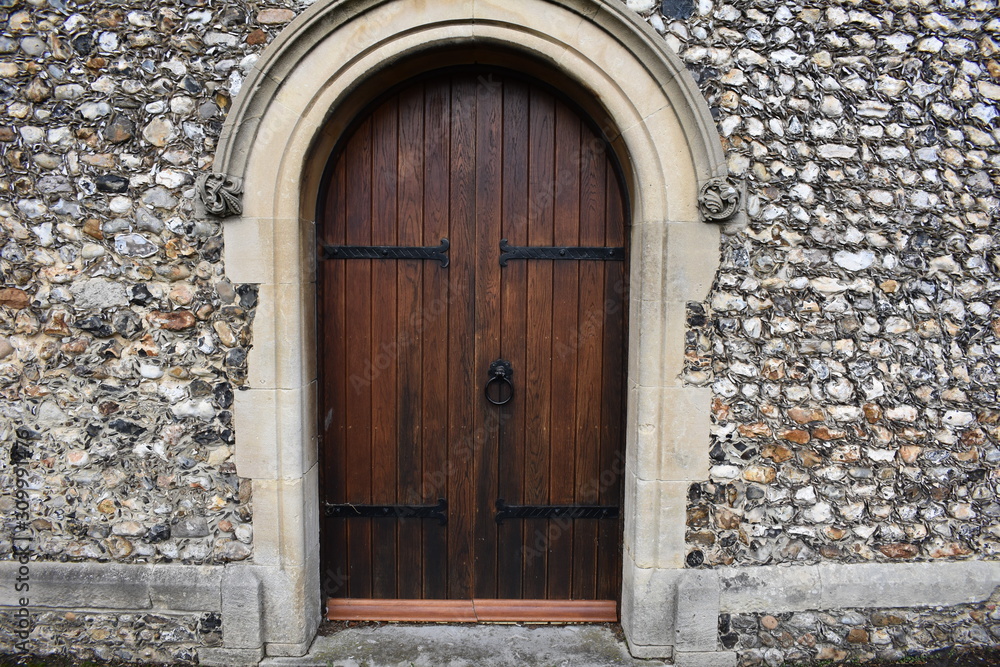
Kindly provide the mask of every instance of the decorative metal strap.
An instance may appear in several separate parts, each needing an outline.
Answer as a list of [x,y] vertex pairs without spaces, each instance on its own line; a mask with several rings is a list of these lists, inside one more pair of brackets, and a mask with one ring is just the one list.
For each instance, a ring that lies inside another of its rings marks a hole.
[[502,524],[504,519],[540,519],[559,518],[582,519],[614,519],[619,517],[619,508],[615,506],[556,505],[506,505],[504,499],[497,499],[496,504],[497,512],[495,518],[496,524]]
[[342,504],[325,503],[325,513],[328,518],[421,518],[438,519],[441,526],[447,524],[447,503],[445,499],[440,498],[437,505],[363,505],[346,503]]
[[448,238],[443,238],[440,246],[434,247],[380,246],[358,246],[328,245],[324,246],[324,259],[428,259],[440,261],[442,267],[448,267],[449,261],[447,254],[450,244]]
[[508,246],[508,239],[502,239],[500,243],[501,256],[499,261],[501,266],[506,266],[509,259],[583,260],[623,261],[625,257],[625,249],[621,247],[544,247],[530,246],[524,247]]

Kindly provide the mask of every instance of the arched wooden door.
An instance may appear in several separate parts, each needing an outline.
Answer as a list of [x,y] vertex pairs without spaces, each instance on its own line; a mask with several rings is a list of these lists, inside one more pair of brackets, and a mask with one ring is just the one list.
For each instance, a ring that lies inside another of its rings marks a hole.
[[590,122],[546,86],[499,70],[440,71],[405,85],[375,104],[354,123],[330,158],[320,202],[319,322],[322,542],[323,584],[333,618],[490,620],[613,620],[620,586],[627,249],[623,192],[613,156]]

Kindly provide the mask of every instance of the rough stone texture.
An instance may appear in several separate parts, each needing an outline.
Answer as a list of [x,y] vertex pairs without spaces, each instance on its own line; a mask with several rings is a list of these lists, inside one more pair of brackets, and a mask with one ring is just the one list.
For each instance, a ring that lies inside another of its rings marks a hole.
[[[259,2],[0,1],[0,438],[0,559],[11,559],[15,534],[33,561],[217,564],[251,558],[251,483],[240,478],[233,462],[232,401],[244,381],[257,288],[229,283],[222,264],[222,224],[195,214],[195,176],[211,169],[216,142],[226,113],[256,55],[277,29],[254,24]],[[196,661],[198,648],[220,646],[220,617],[140,612],[97,613],[37,612],[29,644],[33,651],[90,658],[183,664]],[[15,458],[27,473],[28,523],[14,520]],[[6,621],[0,631],[0,654],[15,650]],[[246,37],[260,33],[251,47]]]
[[924,609],[846,609],[789,613],[725,615],[720,616],[720,648],[737,651],[739,667],[751,667],[814,660],[865,662],[875,658],[894,661],[911,656],[925,656],[928,651],[944,646],[963,648],[994,644],[1000,640],[1000,612],[996,596],[984,604]]
[[711,480],[691,487],[688,537],[690,565],[884,561],[995,557],[1000,550],[1000,460],[996,378],[1000,355],[996,233],[1000,159],[995,100],[988,95],[999,75],[997,3],[992,0],[791,3],[758,1],[700,3],[687,21],[648,17],[697,78],[719,124],[732,173],[747,183],[749,226],[724,238],[722,267],[708,303],[689,305],[687,381],[714,388]]
[[[995,90],[1000,74],[1000,23],[995,0],[788,3],[755,0],[695,3],[685,12],[673,1],[646,17],[688,66],[709,102],[723,138],[731,173],[746,182],[749,225],[724,237],[721,269],[708,302],[689,304],[686,381],[714,388],[711,480],[689,489],[688,566],[919,561],[996,557],[1000,551],[1000,433],[995,371],[1000,365],[1000,263],[996,251],[1000,158]],[[736,617],[719,625],[724,649],[738,639],[741,665],[781,664],[783,660],[894,658],[939,647],[996,644],[1000,639],[995,600],[987,605],[899,611],[902,625],[875,625],[885,610],[830,611],[805,628],[790,626],[789,615]],[[864,618],[854,629],[837,620],[846,613]]]
[[[281,26],[256,25],[260,2],[0,1],[0,307],[0,559],[11,559],[15,534],[34,560],[215,564],[252,558],[251,485],[239,477],[233,461],[232,403],[234,394],[244,382],[257,288],[229,283],[222,264],[222,224],[196,214],[194,184],[197,175],[211,169],[217,139],[230,104],[260,50]],[[94,658],[174,663],[195,662],[198,647],[218,647],[221,619],[125,612],[84,614],[45,612],[36,615],[31,650]],[[16,458],[26,472],[29,523],[13,520]],[[285,6],[264,13],[269,20],[288,19]],[[0,653],[14,650],[10,635],[0,633]]]
[[[46,611],[34,615],[35,627],[28,641],[37,655],[71,655],[82,660],[119,661],[141,663],[196,664],[198,648],[218,646],[222,642],[217,614],[179,614],[157,613],[113,614]],[[0,654],[13,653],[15,643],[21,641],[11,633],[11,615],[4,611],[0,616]]]
[[[240,479],[232,461],[232,394],[244,382],[256,288],[229,284],[221,260],[221,224],[194,215],[194,177],[210,168],[222,118],[261,46],[249,48],[244,39],[257,26],[246,21],[256,3],[82,2],[32,0],[0,3],[0,126],[0,279],[0,488],[0,558],[10,558],[14,530],[28,537],[33,560],[216,563],[249,558],[253,548],[234,539],[247,533],[252,516],[249,481]],[[25,527],[13,523],[11,452],[19,446],[25,450],[31,523]]]

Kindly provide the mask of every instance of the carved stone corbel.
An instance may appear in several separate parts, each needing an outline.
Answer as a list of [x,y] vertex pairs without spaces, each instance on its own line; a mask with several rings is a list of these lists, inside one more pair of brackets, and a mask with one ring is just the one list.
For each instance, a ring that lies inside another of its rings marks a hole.
[[705,220],[712,222],[723,222],[732,217],[739,209],[741,194],[738,184],[733,180],[727,177],[712,178],[704,184],[700,191],[698,201],[699,208]]
[[243,186],[242,179],[218,173],[210,173],[200,176],[197,182],[197,192],[207,212],[215,216],[222,217],[241,215],[243,210],[242,204]]

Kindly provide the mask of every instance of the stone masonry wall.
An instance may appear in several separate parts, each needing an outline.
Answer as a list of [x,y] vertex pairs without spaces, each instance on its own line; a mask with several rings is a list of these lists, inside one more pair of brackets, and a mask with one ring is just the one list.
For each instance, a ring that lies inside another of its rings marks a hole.
[[[252,555],[251,486],[232,465],[232,395],[245,382],[256,288],[229,283],[222,265],[222,226],[195,210],[194,178],[211,168],[216,142],[226,113],[258,51],[293,14],[245,2],[75,2],[60,0],[0,1],[0,447],[0,558],[12,558],[15,544],[33,560],[214,563],[244,560]],[[219,616],[194,614],[46,612],[35,615],[30,649],[89,658],[175,663],[195,662],[198,648],[221,643]],[[0,653],[15,650],[7,616],[0,624]],[[16,511],[18,468],[30,506],[26,513]]]
[[792,2],[752,1],[664,5],[683,19],[649,17],[699,81],[723,136],[731,172],[747,186],[749,227],[724,239],[722,268],[707,304],[691,304],[687,380],[714,390],[711,481],[691,487],[688,519],[689,565],[881,561],[995,557],[1000,550],[1000,416],[996,389],[1000,355],[1000,292],[997,223],[1000,162],[997,102],[1000,98],[1000,16],[995,0],[920,0]]
[[[232,465],[232,395],[245,381],[255,287],[230,284],[223,270],[221,224],[195,212],[193,180],[209,168],[225,114],[275,21],[287,22],[292,12],[260,12],[255,3],[186,1],[149,3],[4,0],[0,5],[0,414],[0,557],[10,557],[15,533],[36,559],[211,563],[247,559],[252,545],[250,486]],[[27,470],[28,522],[14,521],[14,462],[18,459]]]
[[[668,0],[645,14],[697,79],[718,124],[731,172],[746,185],[749,226],[723,238],[722,267],[707,303],[689,303],[686,381],[714,389],[710,480],[689,489],[687,566],[996,558],[1000,550],[1000,412],[996,377],[1000,363],[1000,263],[997,215],[1000,211],[1000,122],[1000,11],[995,0],[907,0],[823,2]],[[1000,644],[995,598],[986,604],[934,609],[851,609],[720,617],[719,648],[738,652],[740,665],[780,665],[786,661],[895,659],[947,646],[965,647]]]

